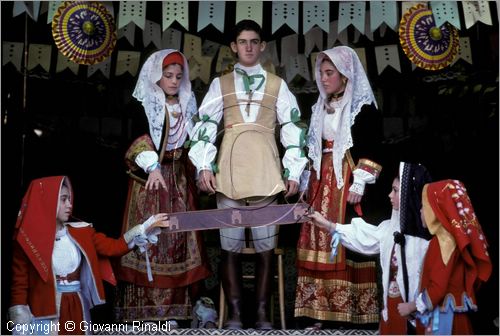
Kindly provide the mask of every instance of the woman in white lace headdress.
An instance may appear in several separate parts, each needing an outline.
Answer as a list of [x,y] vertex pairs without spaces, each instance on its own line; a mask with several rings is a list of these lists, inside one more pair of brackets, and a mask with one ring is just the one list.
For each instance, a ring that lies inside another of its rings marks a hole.
[[[312,162],[312,169],[309,176],[303,176],[305,181],[301,181],[302,185],[308,184],[307,199],[313,208],[333,222],[346,223],[354,209],[361,216],[360,203],[365,191],[365,185],[374,183],[380,172],[381,166],[372,160],[377,154],[377,145],[381,139],[381,118],[376,108],[376,101],[363,67],[356,53],[350,47],[340,46],[321,52],[317,57],[315,69],[316,80],[320,95],[312,110],[308,139],[309,157]],[[375,261],[367,260],[357,261],[358,256],[353,256],[341,246],[335,258],[330,258],[331,233],[309,222],[302,224],[297,250],[298,282],[296,293],[295,316],[309,318],[314,320],[359,323],[378,323],[378,311]],[[320,327],[322,322],[317,322],[315,326]],[[307,324],[314,323],[308,320]]]
[[[124,215],[123,230],[133,227],[152,214],[163,212],[169,213],[194,210],[197,203],[196,199],[195,170],[191,163],[183,146],[193,125],[192,117],[197,113],[196,99],[191,89],[188,63],[185,57],[178,50],[166,49],[154,53],[147,59],[142,68],[133,95],[142,104],[149,123],[149,132],[135,140],[127,151],[125,158],[130,178],[128,196]],[[158,320],[169,319],[184,320],[191,319],[192,307],[199,297],[203,280],[209,276],[210,272],[201,237],[200,232],[183,232],[179,233],[161,233],[157,246],[152,246],[147,250],[148,261],[139,253],[130,253],[122,257],[117,275],[122,282],[119,288],[116,305],[116,317],[120,320]],[[151,261],[151,272],[146,271],[145,263]]]

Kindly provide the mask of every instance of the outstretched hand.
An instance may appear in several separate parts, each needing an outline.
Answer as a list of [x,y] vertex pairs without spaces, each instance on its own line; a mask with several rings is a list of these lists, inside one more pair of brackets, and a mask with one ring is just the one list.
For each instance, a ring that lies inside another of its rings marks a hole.
[[169,223],[169,217],[167,213],[161,213],[154,215],[154,221],[151,225],[146,228],[146,236],[156,228],[167,228],[170,226]]
[[324,217],[320,212],[315,211],[311,214],[307,214],[307,216],[311,219],[313,223],[326,230],[330,231],[334,230],[336,225]]

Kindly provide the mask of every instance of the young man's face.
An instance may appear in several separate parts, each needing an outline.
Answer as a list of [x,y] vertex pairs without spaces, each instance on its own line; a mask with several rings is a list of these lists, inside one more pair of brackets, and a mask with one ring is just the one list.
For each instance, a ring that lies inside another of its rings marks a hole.
[[233,52],[238,54],[238,60],[241,65],[249,67],[259,64],[260,54],[264,51],[266,43],[261,40],[258,34],[254,31],[248,30],[243,30],[238,36],[235,42],[231,42],[231,48]]

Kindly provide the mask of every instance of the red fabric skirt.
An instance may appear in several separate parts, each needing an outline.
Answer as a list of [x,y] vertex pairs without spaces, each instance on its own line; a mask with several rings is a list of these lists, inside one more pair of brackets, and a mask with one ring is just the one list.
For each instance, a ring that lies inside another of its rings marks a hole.
[[385,322],[381,316],[379,331],[381,335],[407,335],[407,318],[401,316],[399,313],[397,308],[399,303],[403,303],[401,296],[396,297],[388,297],[387,302],[388,320]]
[[[82,302],[78,293],[76,292],[72,292],[68,293],[61,293],[61,302],[59,316],[60,335],[80,335],[85,334],[85,331],[80,329],[81,323],[83,320],[83,309]],[[67,330],[65,327],[68,321],[73,322],[75,327],[73,330]]]

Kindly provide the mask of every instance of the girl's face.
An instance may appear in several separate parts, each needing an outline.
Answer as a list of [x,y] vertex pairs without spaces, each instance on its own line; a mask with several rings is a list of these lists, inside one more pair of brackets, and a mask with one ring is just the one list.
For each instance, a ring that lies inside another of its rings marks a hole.
[[59,197],[58,207],[56,219],[56,223],[63,224],[68,221],[70,216],[71,216],[72,210],[71,193],[70,195],[69,188],[65,185],[63,185],[60,192]]
[[390,199],[392,206],[393,210],[399,210],[400,202],[400,189],[399,191],[400,186],[400,182],[398,177],[396,177],[393,181],[391,191],[389,195],[388,195]]
[[171,64],[166,67],[163,70],[162,76],[159,82],[159,85],[162,89],[167,95],[175,95],[178,93],[180,85],[183,75],[183,69],[181,65],[175,64]]
[[337,69],[332,62],[327,59],[321,63],[320,70],[320,80],[323,87],[327,95],[340,93],[340,92],[344,91],[346,85],[345,83],[346,79]]

